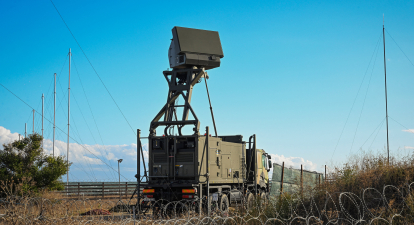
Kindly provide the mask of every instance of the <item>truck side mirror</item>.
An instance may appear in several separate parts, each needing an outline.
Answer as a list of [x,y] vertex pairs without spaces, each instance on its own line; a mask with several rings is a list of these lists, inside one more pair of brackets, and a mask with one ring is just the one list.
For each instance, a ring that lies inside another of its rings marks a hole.
[[273,167],[272,166],[271,160],[268,160],[269,169]]

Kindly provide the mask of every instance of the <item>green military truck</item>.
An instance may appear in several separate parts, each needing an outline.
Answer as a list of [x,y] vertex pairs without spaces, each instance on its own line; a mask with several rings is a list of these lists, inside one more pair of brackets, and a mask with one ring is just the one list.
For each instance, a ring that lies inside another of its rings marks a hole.
[[[154,203],[188,200],[209,200],[207,205],[220,207],[221,210],[227,210],[231,202],[246,200],[251,203],[257,195],[265,199],[270,191],[268,173],[271,167],[270,156],[264,150],[256,148],[256,136],[252,134],[246,142],[241,135],[221,136],[217,134],[211,103],[210,108],[214,127],[215,135],[211,135],[208,126],[204,134],[200,134],[200,123],[190,104],[193,87],[204,79],[206,88],[208,94],[207,80],[209,77],[206,70],[220,66],[220,59],[224,57],[222,50],[218,32],[178,27],[174,27],[172,31],[173,35],[169,51],[169,58],[171,70],[164,71],[163,74],[168,83],[169,89],[167,102],[151,122],[149,136],[141,137],[139,129],[138,132],[137,176],[138,182],[137,190],[144,189],[139,197],[138,202],[141,209],[152,207]],[[144,161],[141,141],[142,137],[148,139],[148,164]],[[192,133],[184,135],[183,126],[193,126]],[[159,127],[164,127],[162,135],[156,135]],[[141,160],[144,165],[144,175],[141,177]],[[176,100],[180,98],[184,99],[184,103],[178,105]],[[147,182],[142,185],[141,181],[145,178]],[[178,134],[171,132],[173,127]]]

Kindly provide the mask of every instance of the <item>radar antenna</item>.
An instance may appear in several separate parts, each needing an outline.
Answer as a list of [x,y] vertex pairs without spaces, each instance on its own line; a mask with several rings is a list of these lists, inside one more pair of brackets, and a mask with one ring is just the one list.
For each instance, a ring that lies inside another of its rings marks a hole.
[[[165,126],[164,135],[169,137],[168,130],[170,127],[177,126],[178,134],[182,137],[182,128],[186,125],[194,125],[193,131],[195,136],[199,134],[200,123],[191,105],[192,90],[195,84],[200,83],[202,78],[206,79],[210,78],[205,70],[215,68],[220,66],[220,59],[224,57],[218,32],[180,27],[175,27],[172,29],[173,37],[168,53],[170,66],[173,70],[167,70],[162,72],[168,84],[169,88],[167,102],[154,118],[151,122],[150,129],[150,136],[156,136],[156,127]],[[178,120],[177,113],[179,107],[183,107],[181,120]],[[177,105],[176,100],[181,96],[185,102],[181,105]],[[188,120],[190,112],[194,119]],[[175,120],[172,119],[175,114]],[[163,116],[163,121],[160,121]]]

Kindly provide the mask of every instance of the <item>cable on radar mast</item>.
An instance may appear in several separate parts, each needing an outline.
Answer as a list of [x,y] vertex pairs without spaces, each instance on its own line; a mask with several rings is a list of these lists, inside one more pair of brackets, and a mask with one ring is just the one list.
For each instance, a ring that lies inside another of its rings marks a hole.
[[[96,128],[98,132],[99,137],[103,146],[104,146],[105,153],[108,155],[108,152],[105,145],[104,144],[102,136],[99,128],[98,127],[95,117],[93,112],[87,95],[86,94],[84,86],[80,75],[79,74],[76,64],[75,59],[72,55],[72,61],[78,78],[82,88],[83,94],[85,98],[88,105],[89,110],[91,114]],[[89,131],[93,138],[95,142],[97,142],[84,116],[79,106],[75,96],[73,95],[75,99],[75,101],[78,107],[87,126]],[[111,174],[116,178],[116,174],[115,173]],[[108,161],[110,162],[109,159]]]
[[[376,51],[377,46],[376,44],[376,47],[375,47],[370,60],[366,71],[359,87],[356,95],[353,102],[344,125],[342,129],[339,137],[334,149],[333,153],[331,157],[331,161],[336,151],[343,134],[344,131],[350,117],[352,111],[355,105],[355,103],[359,95],[361,88],[366,76],[372,60]],[[377,43],[378,44],[379,41],[381,37],[382,33],[380,33]]]
[[[77,140],[70,136],[69,135],[70,139],[71,139],[81,146],[96,158],[98,159],[110,168],[116,172],[118,172],[118,171],[114,169],[114,168],[97,156],[92,152],[85,147],[84,145],[80,144]],[[23,100],[13,92],[6,87],[2,84],[0,82],[0,85],[26,105],[33,110],[39,115],[41,115],[41,113],[40,113],[33,108],[33,107]],[[63,133],[63,134],[67,135],[68,134],[59,127],[57,126],[55,127]],[[52,124],[53,124],[53,122],[46,118],[44,118],[46,121]],[[121,176],[127,180],[128,180],[126,177],[121,174]]]
[[78,46],[90,65],[97,76],[101,82],[107,92],[110,96],[113,101],[129,126],[134,134],[137,135],[135,131],[127,119],[117,103],[107,87],[89,59],[81,46],[78,41],[75,37],[73,33],[69,27],[61,14],[52,0],[50,0],[50,1],[62,20],[68,30]]

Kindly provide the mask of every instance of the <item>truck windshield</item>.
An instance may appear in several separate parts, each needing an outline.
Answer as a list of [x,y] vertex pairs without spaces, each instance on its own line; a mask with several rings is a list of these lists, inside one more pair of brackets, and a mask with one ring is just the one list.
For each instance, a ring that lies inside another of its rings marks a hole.
[[266,161],[267,158],[263,153],[262,157],[262,161],[263,167],[267,169],[267,159]]

